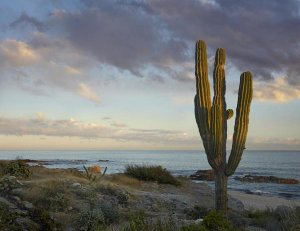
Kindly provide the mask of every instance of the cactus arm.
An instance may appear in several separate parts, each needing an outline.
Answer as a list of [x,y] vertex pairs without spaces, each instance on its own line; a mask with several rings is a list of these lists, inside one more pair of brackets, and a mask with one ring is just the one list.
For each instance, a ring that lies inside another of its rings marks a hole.
[[[223,152],[226,150],[226,146],[227,132],[226,106],[225,97],[225,92],[226,88],[225,83],[225,68],[224,70],[225,62],[225,50],[221,48],[216,50],[215,60],[213,77],[214,87],[214,92],[213,105],[212,107],[215,114],[217,111],[218,119],[215,118],[214,121],[218,123],[218,125],[212,125],[213,121],[211,121],[211,130],[214,126],[214,129],[219,126],[218,133],[217,137],[211,137],[212,142],[211,143],[211,149],[213,145],[217,145],[220,147],[214,147],[214,152],[211,153],[211,158],[214,158],[220,164],[222,163],[222,159],[226,159],[226,152]],[[211,134],[212,135],[216,136],[215,131],[211,131]],[[215,138],[219,141],[214,141]]]
[[212,154],[208,156],[209,161],[212,162],[217,167],[221,164],[222,158],[221,159],[222,147],[222,133],[223,135],[222,123],[223,119],[222,118],[222,110],[218,104],[214,104],[211,109],[211,118],[210,137],[211,141],[210,146],[210,150]]
[[241,159],[242,153],[245,148],[245,144],[248,130],[249,118],[250,106],[253,92],[252,75],[250,72],[243,72],[240,78],[240,83],[238,96],[238,100],[236,112],[236,117],[234,131],[232,147],[231,153],[228,162],[226,166],[226,175],[228,176],[232,175],[235,171]]
[[205,150],[207,155],[210,153],[209,148],[210,140],[209,136],[210,132],[209,130],[210,122],[210,112],[211,104],[210,91],[210,87],[208,77],[208,67],[207,60],[206,45],[204,41],[199,40],[196,44],[195,61],[195,68],[196,84],[197,92],[196,96],[198,97],[197,101],[195,98],[195,113],[196,119],[198,126],[199,132],[201,136]]

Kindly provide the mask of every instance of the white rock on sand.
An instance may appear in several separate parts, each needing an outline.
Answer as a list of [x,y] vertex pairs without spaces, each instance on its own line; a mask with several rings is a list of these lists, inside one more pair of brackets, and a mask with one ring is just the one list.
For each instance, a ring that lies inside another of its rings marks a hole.
[[300,200],[292,200],[273,196],[255,195],[234,191],[228,191],[229,195],[239,200],[244,204],[244,208],[247,209],[255,209],[262,210],[270,208],[270,209],[274,209],[278,206],[283,205],[291,207],[298,206],[300,206]]

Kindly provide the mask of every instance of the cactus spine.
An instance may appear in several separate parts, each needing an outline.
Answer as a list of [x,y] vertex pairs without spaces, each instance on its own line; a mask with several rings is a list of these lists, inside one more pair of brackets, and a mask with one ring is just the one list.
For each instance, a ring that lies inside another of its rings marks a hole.
[[233,116],[233,110],[226,108],[225,94],[226,90],[225,75],[225,62],[226,54],[224,49],[220,48],[216,51],[213,76],[213,84],[214,93],[213,102],[211,106],[210,87],[208,77],[208,71],[206,47],[205,42],[200,40],[196,42],[195,63],[196,89],[197,93],[194,100],[195,106],[195,116],[199,131],[209,163],[214,170],[215,176],[215,194],[216,210],[227,212],[227,178],[234,173],[240,161],[245,145],[248,128],[250,107],[253,89],[252,86],[252,76],[250,72],[245,72],[241,74],[237,105],[232,148],[228,162],[226,162],[227,120]]

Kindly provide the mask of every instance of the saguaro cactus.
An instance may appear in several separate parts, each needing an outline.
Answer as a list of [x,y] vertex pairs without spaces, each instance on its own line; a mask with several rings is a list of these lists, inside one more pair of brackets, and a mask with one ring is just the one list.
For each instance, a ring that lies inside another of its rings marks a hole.
[[213,102],[211,106],[210,87],[208,77],[208,69],[206,47],[205,42],[200,40],[196,42],[195,63],[196,89],[197,93],[194,100],[195,106],[195,116],[199,131],[207,157],[209,164],[213,168],[215,176],[215,205],[217,210],[226,212],[227,208],[227,183],[228,177],[234,173],[240,161],[245,145],[248,128],[250,107],[253,89],[252,86],[252,76],[250,72],[245,72],[241,74],[239,88],[233,139],[232,148],[228,161],[226,161],[227,122],[233,115],[233,110],[226,108],[225,94],[226,90],[225,75],[225,50],[221,48],[216,49],[213,77],[213,85],[214,93]]

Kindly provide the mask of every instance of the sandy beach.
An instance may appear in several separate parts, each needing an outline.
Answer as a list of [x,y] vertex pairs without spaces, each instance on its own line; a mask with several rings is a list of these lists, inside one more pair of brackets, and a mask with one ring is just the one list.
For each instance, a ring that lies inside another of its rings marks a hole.
[[300,206],[300,200],[282,198],[273,196],[258,195],[248,194],[241,192],[233,191],[229,191],[229,195],[236,199],[240,200],[243,204],[245,209],[249,210],[252,209],[264,210],[265,209],[276,209],[277,206],[281,206],[282,205],[291,207]]

